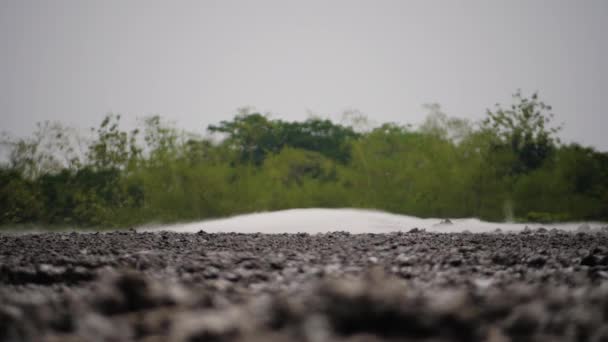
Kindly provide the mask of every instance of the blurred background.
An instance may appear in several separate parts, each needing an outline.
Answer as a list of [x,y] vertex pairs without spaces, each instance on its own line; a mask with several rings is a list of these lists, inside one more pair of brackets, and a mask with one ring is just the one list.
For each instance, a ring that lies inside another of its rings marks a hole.
[[608,139],[604,133],[608,120],[604,98],[608,91],[607,49],[608,5],[605,1],[405,1],[311,1],[292,3],[281,1],[52,1],[0,1],[0,107],[2,138],[0,223],[7,225],[31,223],[88,226],[124,226],[154,221],[171,222],[298,207],[362,207],[424,217],[475,217],[496,221],[522,221],[606,220],[608,216]]

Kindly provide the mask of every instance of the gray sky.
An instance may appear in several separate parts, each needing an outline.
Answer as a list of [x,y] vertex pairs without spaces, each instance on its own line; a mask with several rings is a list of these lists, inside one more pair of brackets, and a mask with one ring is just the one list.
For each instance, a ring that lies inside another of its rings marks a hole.
[[528,94],[538,89],[541,99],[553,106],[557,121],[566,124],[561,137],[608,151],[608,103],[608,1],[529,1],[449,1],[326,1],[172,1],[0,0],[0,129],[16,135],[30,134],[36,121],[57,120],[82,129],[97,125],[106,112],[122,113],[132,123],[135,117],[157,113],[189,130],[202,132],[208,124],[232,118],[238,107],[253,106],[278,118],[302,121],[310,112],[337,120],[345,109],[358,109],[375,122],[420,123],[424,117],[423,103],[439,102],[450,116],[480,119],[495,102],[510,104],[510,96],[518,87]]

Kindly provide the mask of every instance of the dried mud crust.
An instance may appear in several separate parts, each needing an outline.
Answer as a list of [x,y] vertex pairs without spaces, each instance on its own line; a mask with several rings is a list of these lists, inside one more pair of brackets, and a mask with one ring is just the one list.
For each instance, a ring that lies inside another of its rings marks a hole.
[[0,340],[14,341],[410,341],[608,341],[608,234],[604,232],[570,233],[555,231],[528,231],[516,234],[440,234],[414,230],[408,233],[351,235],[347,233],[266,235],[262,234],[198,234],[120,232],[79,234],[55,233],[16,236],[0,235]]

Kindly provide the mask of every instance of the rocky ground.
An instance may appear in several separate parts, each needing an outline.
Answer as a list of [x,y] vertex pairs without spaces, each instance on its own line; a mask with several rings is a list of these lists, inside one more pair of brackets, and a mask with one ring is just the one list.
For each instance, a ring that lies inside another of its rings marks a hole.
[[196,234],[123,232],[101,233],[53,233],[30,235],[0,235],[0,340],[7,341],[446,341],[608,341],[608,232],[567,233],[542,229],[517,233],[468,234],[438,234],[415,230],[405,233],[352,235],[347,233],[266,235],[262,234],[208,234],[203,231]]

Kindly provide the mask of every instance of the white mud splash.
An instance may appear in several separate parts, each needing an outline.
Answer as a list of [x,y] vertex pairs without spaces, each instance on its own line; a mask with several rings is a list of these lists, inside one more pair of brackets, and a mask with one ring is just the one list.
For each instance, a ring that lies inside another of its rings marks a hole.
[[531,229],[536,229],[542,227],[549,229],[555,228],[568,231],[587,230],[593,230],[605,227],[607,223],[593,222],[578,222],[547,224],[533,223],[501,223],[485,222],[474,218],[456,219],[450,219],[451,223],[446,223],[441,219],[425,219],[409,216],[393,214],[379,211],[354,209],[330,209],[313,208],[309,209],[294,209],[272,212],[266,212],[242,215],[227,218],[180,224],[157,226],[142,226],[136,230],[143,231],[154,231],[163,230],[179,232],[196,232],[203,230],[209,233],[227,232],[248,233],[308,233],[312,234],[336,231],[344,231],[352,233],[384,233],[400,231],[408,231],[414,228],[424,229],[430,232],[460,232],[467,231],[475,233],[482,232],[493,232],[499,229],[504,232],[513,231],[521,231],[527,226]]

